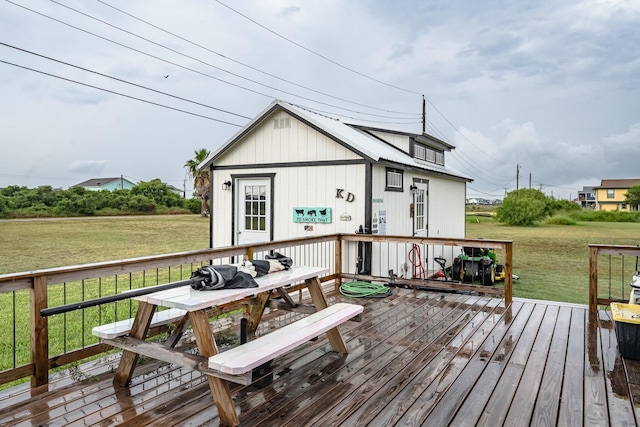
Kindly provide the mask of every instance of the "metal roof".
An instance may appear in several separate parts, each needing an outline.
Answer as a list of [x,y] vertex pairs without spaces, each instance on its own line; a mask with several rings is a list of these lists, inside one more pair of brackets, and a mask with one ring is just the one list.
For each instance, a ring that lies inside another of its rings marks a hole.
[[[472,181],[472,179],[448,167],[414,158],[407,153],[392,145],[375,137],[364,130],[368,127],[357,125],[351,125],[334,118],[313,112],[283,101],[275,100],[262,112],[252,120],[208,157],[199,167],[205,168],[211,165],[219,157],[275,110],[283,110],[339,141],[362,155],[369,160],[376,162],[390,162],[396,164]],[[431,138],[453,149],[453,146],[427,134],[415,134],[380,128],[369,128],[367,129],[393,133],[401,133],[408,136],[418,138]]]

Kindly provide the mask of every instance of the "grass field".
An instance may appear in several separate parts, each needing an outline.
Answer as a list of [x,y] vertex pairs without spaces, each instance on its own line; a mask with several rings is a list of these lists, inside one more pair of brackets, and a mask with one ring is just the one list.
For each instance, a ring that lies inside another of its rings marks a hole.
[[491,218],[480,216],[467,216],[467,238],[476,238],[513,240],[513,271],[521,278],[514,282],[514,296],[521,297],[586,304],[588,300],[589,258],[589,244],[636,245],[640,242],[640,223],[584,222],[574,226],[546,225],[535,227],[511,227],[498,223]]
[[[0,274],[54,267],[206,248],[208,244],[209,223],[207,218],[194,215],[100,218],[0,222]],[[513,240],[514,272],[521,279],[514,282],[514,296],[577,303],[587,303],[588,277],[588,243],[637,245],[640,241],[640,223],[580,223],[576,226],[547,225],[527,228],[504,226],[485,216],[467,216],[467,238],[478,238]]]
[[209,244],[209,219],[196,215],[174,215],[169,216],[89,218],[24,220],[16,221],[0,221],[0,274],[88,263],[207,248]]

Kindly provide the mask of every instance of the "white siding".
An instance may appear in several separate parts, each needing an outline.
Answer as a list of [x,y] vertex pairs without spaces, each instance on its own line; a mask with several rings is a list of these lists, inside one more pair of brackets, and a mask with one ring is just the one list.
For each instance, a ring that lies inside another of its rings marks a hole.
[[[219,166],[245,164],[260,164],[271,163],[325,161],[338,160],[351,160],[360,158],[356,154],[325,135],[308,126],[285,112],[279,111],[268,117],[240,141],[224,154],[216,160],[215,164]],[[274,119],[289,118],[290,127],[274,129]]]
[[[315,236],[336,233],[354,233],[360,224],[364,224],[365,166],[360,164],[348,165],[272,168],[260,168],[214,171],[214,199],[213,203],[214,227],[214,247],[229,246],[232,242],[231,238],[233,191],[222,191],[222,182],[230,180],[232,175],[275,173],[272,191],[274,195],[273,217],[274,221],[274,239],[278,240],[290,238]],[[330,207],[332,212],[332,222],[328,224],[316,223],[293,223],[293,207]],[[344,198],[336,198],[337,188],[344,189]],[[345,213],[351,216],[351,221],[341,221],[340,216]],[[351,193],[355,196],[353,202],[346,202],[347,193]],[[305,231],[305,225],[312,225],[313,231]]]
[[440,178],[429,178],[429,205],[428,209],[429,217],[429,237],[438,237],[465,238],[465,206],[466,184],[464,181]]
[[[448,179],[444,177],[421,174],[405,170],[403,177],[403,192],[385,191],[386,168],[382,166],[375,166],[373,176],[373,215],[378,216],[381,210],[386,211],[386,235],[413,235],[413,220],[410,216],[410,206],[414,199],[409,189],[414,177],[428,180],[427,216],[428,228],[428,237],[444,237],[465,238],[465,192],[466,185],[464,181]],[[372,255],[372,275],[387,276],[389,269],[400,276],[413,277],[413,267],[409,254],[413,245],[397,244],[389,245],[375,245]],[[432,259],[436,256],[445,256],[451,262],[455,251],[441,247],[422,247],[420,249],[420,258],[425,270],[437,269]],[[355,261],[347,259],[349,269],[355,269]]]
[[410,140],[409,136],[390,133],[379,131],[368,131],[368,132],[389,143],[398,148],[406,153],[409,153]]

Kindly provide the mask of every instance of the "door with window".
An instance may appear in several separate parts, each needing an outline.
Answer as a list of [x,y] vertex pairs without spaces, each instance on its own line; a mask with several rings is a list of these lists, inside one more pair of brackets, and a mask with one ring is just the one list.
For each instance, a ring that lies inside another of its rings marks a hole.
[[255,178],[251,179],[238,179],[236,182],[238,191],[236,193],[236,222],[237,244],[245,244],[269,241],[271,240],[271,180],[268,178]]
[[414,214],[413,232],[414,236],[428,237],[428,214],[427,216],[428,208],[428,184],[426,183],[417,182],[413,184],[417,187],[413,192]]

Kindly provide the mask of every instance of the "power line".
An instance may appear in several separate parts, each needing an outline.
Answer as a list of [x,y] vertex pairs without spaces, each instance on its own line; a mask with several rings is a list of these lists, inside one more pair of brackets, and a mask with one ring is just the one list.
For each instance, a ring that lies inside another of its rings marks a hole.
[[[266,88],[305,100],[354,113],[387,118],[397,118],[354,110],[323,102],[268,85],[232,72],[176,50],[117,26],[66,5],[60,3],[54,0],[51,0],[53,3],[79,14],[94,20],[115,29],[182,56],[217,70]],[[176,65],[176,64],[143,52],[125,45],[87,31],[48,16],[39,12],[35,12],[41,15],[79,30],[116,44],[133,50],[163,61]],[[213,78],[219,81],[238,87],[245,88],[218,78]],[[182,66],[180,68],[191,69]],[[10,3],[15,4],[9,0],[6,0]],[[32,10],[31,9],[23,7],[28,10]],[[264,96],[271,97],[269,95]]]
[[71,79],[49,73],[24,66],[6,61],[0,59],[0,63],[3,63],[34,72],[56,78],[62,80],[99,90],[142,102],[180,112],[191,115],[226,124],[238,127],[243,127],[240,125],[222,120],[184,110],[158,103],[146,100],[107,89],[84,83]]
[[253,118],[235,113],[229,111],[191,100],[164,92],[131,82],[112,76],[69,63],[21,48],[1,42],[0,45],[1,45],[52,61],[71,67],[75,68],[104,77],[108,78],[143,89],[191,103],[231,115],[250,120]]
[[292,81],[275,75],[237,60],[197,43],[138,17],[101,0],[96,0],[100,3],[145,24],[197,47],[219,56],[225,59],[255,71],[268,76],[312,92],[338,100],[360,106],[389,113],[415,116],[415,113],[402,112],[384,109],[375,107],[360,103],[336,96],[296,83]]
[[422,95],[421,93],[394,85],[380,80],[356,70],[353,69],[346,66],[296,42],[282,35],[258,22],[244,14],[223,3],[218,0],[214,0],[218,3],[226,8],[248,20],[258,26],[284,40],[337,66],[353,73],[389,87],[417,95]]
[[349,119],[363,121],[373,123],[399,124],[402,125],[415,124],[419,124],[422,122],[414,122],[416,121],[408,122],[400,122],[378,121],[372,120],[353,117],[317,109],[306,106],[303,106],[298,104],[290,103],[290,104],[295,106],[312,112],[319,113],[327,115],[329,114],[336,117],[341,117]]

